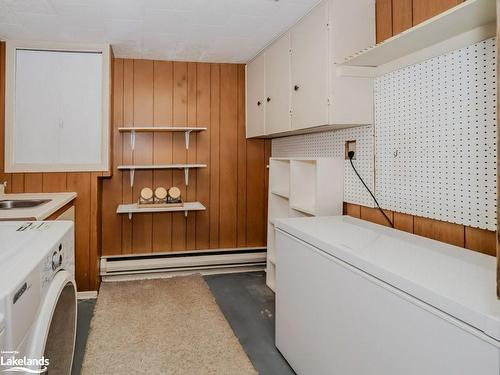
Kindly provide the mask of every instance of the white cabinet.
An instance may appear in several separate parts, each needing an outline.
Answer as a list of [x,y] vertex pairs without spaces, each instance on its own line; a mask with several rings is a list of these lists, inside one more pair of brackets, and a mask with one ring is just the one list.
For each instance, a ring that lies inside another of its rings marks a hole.
[[265,135],[265,112],[264,108],[265,96],[265,54],[261,54],[246,66],[246,88],[247,92],[246,105],[246,132],[247,138]]
[[266,278],[266,283],[274,291],[276,262],[274,238],[275,234],[274,225],[274,220],[279,218],[342,215],[343,202],[344,159],[337,157],[335,158],[270,158],[269,175],[268,221],[267,259]]
[[319,5],[307,16],[291,29],[291,42],[292,48],[291,71],[292,93],[292,129],[301,129],[328,124],[328,90],[329,86],[328,77],[328,58],[329,54],[328,41],[328,3],[324,2]]
[[109,107],[110,73],[109,46],[72,46],[67,45],[23,42],[7,42],[6,121],[6,143],[5,168],[7,172],[34,172],[109,171]]
[[[263,51],[253,60],[247,64],[247,136],[280,136],[286,134],[343,128],[373,123],[373,80],[369,77],[353,76],[337,68],[344,58],[359,50],[373,45],[375,41],[375,9],[373,0],[344,1],[340,0],[324,0],[280,38]],[[265,99],[265,109],[255,107],[259,97]]]
[[265,87],[266,97],[266,105],[265,128],[267,134],[279,133],[290,130],[290,33],[287,32],[267,49],[265,53],[266,79]]

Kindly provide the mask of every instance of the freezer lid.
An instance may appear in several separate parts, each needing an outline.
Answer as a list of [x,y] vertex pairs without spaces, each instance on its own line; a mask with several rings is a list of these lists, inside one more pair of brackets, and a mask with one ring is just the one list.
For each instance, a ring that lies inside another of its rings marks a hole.
[[354,218],[346,216],[330,217],[291,218],[275,220],[275,227],[282,230],[323,251],[437,308],[500,341],[500,302],[496,297],[496,259],[490,256]]

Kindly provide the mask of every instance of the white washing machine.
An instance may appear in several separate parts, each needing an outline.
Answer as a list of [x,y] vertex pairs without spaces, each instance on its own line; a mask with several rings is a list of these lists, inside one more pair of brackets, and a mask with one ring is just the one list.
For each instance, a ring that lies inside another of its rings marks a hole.
[[74,278],[74,234],[73,223],[69,221],[54,221],[50,222],[0,222],[0,371],[15,367],[41,371],[47,367],[50,374],[70,375],[72,365],[76,331],[76,288]]

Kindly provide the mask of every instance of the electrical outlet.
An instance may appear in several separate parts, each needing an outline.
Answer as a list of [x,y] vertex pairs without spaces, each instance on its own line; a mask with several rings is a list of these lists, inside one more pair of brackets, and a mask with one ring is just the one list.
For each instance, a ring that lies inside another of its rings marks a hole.
[[348,154],[351,150],[352,151],[354,152],[354,156],[353,159],[356,159],[356,140],[350,140],[345,142],[345,160],[349,159]]

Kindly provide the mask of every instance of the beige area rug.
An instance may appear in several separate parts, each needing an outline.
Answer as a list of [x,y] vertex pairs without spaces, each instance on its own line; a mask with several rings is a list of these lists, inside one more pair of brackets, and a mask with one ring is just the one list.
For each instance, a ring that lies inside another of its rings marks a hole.
[[218,306],[206,283],[201,276],[192,276],[164,279],[102,283],[90,329],[82,371],[83,375],[133,374],[164,375],[229,374],[233,375],[246,374],[257,374]]

